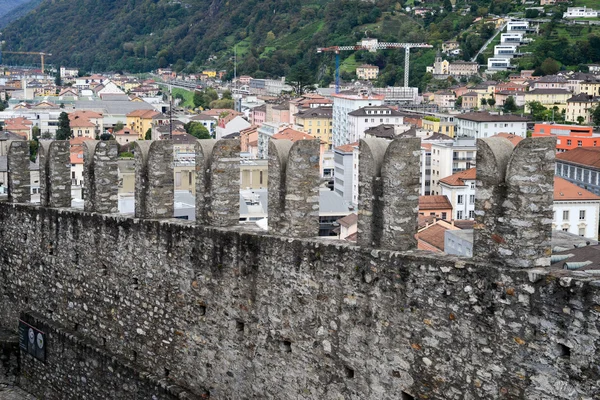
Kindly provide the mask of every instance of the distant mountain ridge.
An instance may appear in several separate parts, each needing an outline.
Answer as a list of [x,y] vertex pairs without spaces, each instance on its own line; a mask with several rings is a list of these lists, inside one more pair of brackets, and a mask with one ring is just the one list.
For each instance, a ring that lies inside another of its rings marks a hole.
[[8,25],[8,23],[21,17],[41,3],[41,0],[0,0],[0,29]]
[[[273,77],[285,75],[297,63],[305,64],[320,79],[324,77],[330,81],[333,76],[333,55],[316,53],[316,47],[353,44],[365,36],[365,29],[373,36],[385,41],[423,42],[427,40],[428,32],[423,29],[422,23],[397,11],[399,9],[395,0],[377,0],[373,3],[356,0],[120,0],[43,0],[35,10],[24,17],[10,23],[3,31],[4,49],[14,51],[42,51],[53,54],[46,59],[47,64],[72,66],[88,71],[118,71],[143,72],[170,65],[176,69],[197,72],[206,69],[223,69],[233,71],[233,48],[237,48],[239,74],[251,74],[255,77]],[[395,52],[359,59],[355,62],[377,62],[382,68],[391,62],[402,65],[402,52]],[[434,51],[415,51],[413,60],[418,61],[423,53],[428,55],[419,71],[424,75],[424,64],[433,61]],[[402,78],[402,70],[389,66],[389,85]],[[32,57],[8,55],[4,58],[12,63],[32,63]],[[344,73],[353,73],[354,57]]]

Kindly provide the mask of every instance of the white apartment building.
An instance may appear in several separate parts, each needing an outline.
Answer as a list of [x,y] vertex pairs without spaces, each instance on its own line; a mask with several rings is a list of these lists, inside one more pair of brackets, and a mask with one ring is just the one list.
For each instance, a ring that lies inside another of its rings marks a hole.
[[258,129],[258,159],[264,159],[268,158],[268,142],[271,137],[275,134],[279,132],[280,128],[279,124],[275,123],[271,123],[265,122]]
[[395,125],[395,126],[403,124],[403,116],[401,113],[386,106],[380,105],[382,106],[371,106],[363,107],[348,113],[347,119],[348,123],[348,140],[351,142],[356,142],[365,137],[365,130],[378,126],[382,124]]
[[459,138],[451,142],[432,143],[431,148],[431,163],[430,167],[431,171],[430,195],[441,195],[440,180],[461,171],[474,167],[476,160],[476,140],[472,138]]
[[495,70],[497,71],[506,70],[512,67],[511,63],[510,62],[510,58],[500,57],[489,57],[488,60],[487,69],[490,70]]
[[563,18],[598,18],[598,11],[584,6],[582,7],[568,7],[566,12],[563,14]]
[[598,220],[600,212],[600,197],[560,177],[554,177],[553,230],[560,230],[591,239],[597,240],[598,234]]
[[336,94],[332,95],[334,101],[333,106],[333,113],[332,117],[333,121],[333,146],[336,147],[353,142],[350,133],[349,118],[348,114],[353,111],[357,110],[364,107],[373,106],[381,106],[384,102],[385,96],[381,95]]
[[492,114],[488,112],[472,112],[470,113],[460,114],[456,116],[457,125],[456,128],[456,137],[465,136],[475,138],[485,138],[493,136],[499,133],[509,133],[517,136],[526,137],[528,118],[515,115],[508,115]]
[[441,195],[446,195],[453,206],[452,219],[464,220],[465,219],[474,219],[476,182],[476,168],[472,168],[458,172],[450,176],[444,178],[439,181],[439,185],[441,189]]
[[60,77],[63,78],[70,78],[77,77],[78,75],[79,70],[77,68],[73,68],[63,67],[61,65],[60,70]]
[[352,156],[353,163],[352,167],[353,171],[352,188],[352,201],[355,209],[358,209],[359,199],[358,201],[359,187],[358,189],[359,181],[359,145],[353,147],[353,158]]
[[507,33],[502,33],[501,36],[501,44],[520,44],[523,40],[523,33],[521,32],[511,32]]
[[526,32],[529,28],[529,22],[527,21],[519,21],[513,20],[515,21],[509,21],[507,25],[507,32],[511,33],[514,32]]
[[496,45],[494,48],[494,58],[512,58],[517,52],[518,45],[510,44],[504,44],[500,45]]
[[[354,168],[354,149],[358,147],[358,143],[353,143],[340,146],[334,148],[334,191],[343,198],[344,202],[349,205],[354,201],[353,195],[355,171],[358,169],[358,163],[356,164],[356,168]],[[358,186],[358,181],[356,184],[356,189]]]

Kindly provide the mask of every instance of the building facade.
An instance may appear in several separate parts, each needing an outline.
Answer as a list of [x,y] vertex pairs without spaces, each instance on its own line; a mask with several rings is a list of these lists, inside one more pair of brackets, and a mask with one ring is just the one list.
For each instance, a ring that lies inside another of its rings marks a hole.
[[526,137],[528,118],[515,115],[495,115],[488,112],[474,112],[456,115],[457,122],[456,133],[458,137],[463,136],[475,138],[486,138],[501,133],[508,133],[523,137]]
[[343,94],[337,94],[333,95],[334,101],[332,115],[333,129],[332,138],[334,147],[353,142],[352,138],[350,134],[348,114],[363,107],[383,105],[385,96],[381,95],[359,95],[355,94],[351,95]]

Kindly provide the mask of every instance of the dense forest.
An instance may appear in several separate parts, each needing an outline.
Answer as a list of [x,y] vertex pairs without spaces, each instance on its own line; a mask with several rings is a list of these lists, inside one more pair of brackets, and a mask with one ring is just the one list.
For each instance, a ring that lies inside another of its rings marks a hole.
[[[404,7],[419,4],[417,0],[376,0],[372,2],[352,0],[109,0],[44,0],[34,11],[8,25],[3,31],[4,49],[15,51],[44,51],[54,54],[46,61],[52,64],[77,67],[87,72],[114,70],[118,71],[141,72],[171,65],[178,71],[197,72],[205,68],[224,69],[232,73],[234,48],[238,57],[238,73],[261,77],[276,77],[285,75],[296,64],[304,64],[324,84],[333,79],[333,54],[316,54],[316,47],[354,44],[366,35],[383,41],[404,42],[427,42],[439,48],[443,40],[456,38],[464,49],[463,58],[470,58],[494,31],[493,25],[483,22],[475,23],[476,18],[486,16],[491,12],[501,14],[513,11],[516,2],[508,0],[471,0],[467,5],[459,1],[454,9],[449,0],[426,4],[433,9],[422,18],[407,14]],[[343,55],[342,76],[352,78],[353,66],[365,62],[376,64],[382,69],[378,85],[402,84],[404,55],[402,51],[387,50],[374,53],[361,51]],[[600,61],[594,51],[581,52],[577,49],[593,47],[598,36],[584,35],[576,47],[540,49],[545,55],[531,59],[534,69],[551,53],[562,63],[561,57],[572,57],[576,63]],[[411,85],[422,84],[426,66],[433,62],[436,50],[414,50],[411,54]],[[458,8],[465,8],[467,12],[459,13]]]
[[17,19],[24,15],[38,6],[41,2],[41,0],[0,0],[0,28],[2,28],[12,21]]

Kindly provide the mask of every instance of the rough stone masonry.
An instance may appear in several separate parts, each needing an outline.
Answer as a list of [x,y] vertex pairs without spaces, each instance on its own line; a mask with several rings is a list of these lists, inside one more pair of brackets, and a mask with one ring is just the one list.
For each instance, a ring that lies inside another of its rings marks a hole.
[[[512,265],[500,257],[465,259],[411,250],[393,251],[316,238],[293,238],[245,231],[238,227],[216,227],[169,219],[158,220],[3,202],[0,206],[0,326],[15,330],[19,317],[50,332],[45,363],[22,353],[21,383],[26,390],[45,398],[100,398],[335,399],[600,399],[599,345],[600,281],[590,274],[536,267],[535,257],[525,265]],[[539,170],[554,160],[541,156],[533,161]],[[408,230],[411,222],[398,221],[398,226]],[[502,227],[504,218],[492,225]],[[536,142],[545,148],[553,144]]]

